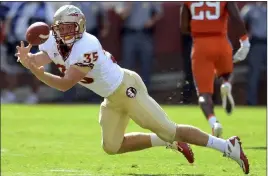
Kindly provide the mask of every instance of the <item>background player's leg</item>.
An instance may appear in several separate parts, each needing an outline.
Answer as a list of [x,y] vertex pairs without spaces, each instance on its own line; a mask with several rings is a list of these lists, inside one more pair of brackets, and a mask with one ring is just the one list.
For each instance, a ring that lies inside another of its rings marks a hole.
[[248,55],[248,68],[249,70],[247,76],[248,80],[247,97],[247,104],[252,106],[253,105],[257,105],[258,101],[259,94],[258,90],[259,86],[259,82],[261,75],[262,67],[268,65],[264,62],[267,62],[267,46],[266,44],[252,43],[252,45],[250,51]]
[[231,78],[233,69],[232,50],[229,44],[224,45],[222,46],[226,49],[222,48],[222,50],[218,52],[220,57],[218,59],[215,63],[216,70],[217,72],[217,76],[221,78],[222,79],[221,92],[222,103],[223,107],[227,113],[227,114],[231,114],[231,113],[233,110],[235,105],[233,97],[231,91],[232,91],[232,87]]
[[140,36],[139,44],[137,47],[139,50],[139,54],[141,62],[141,72],[140,76],[141,76],[148,90],[150,90],[150,82],[153,65],[153,54],[154,48],[153,39],[152,35],[148,34],[145,34],[141,33]]
[[214,65],[213,60],[208,57],[206,57],[206,53],[199,53],[196,50],[193,54],[192,66],[193,74],[197,90],[198,96],[198,102],[202,110],[212,129],[212,134],[218,137],[221,136],[222,132],[222,128],[217,119],[215,115],[214,108],[214,106],[212,98],[215,73],[214,70]]
[[136,54],[137,54],[136,50],[137,42],[137,38],[135,34],[130,34],[126,33],[128,34],[124,34],[122,38],[122,59],[121,63],[124,68],[130,69],[134,69],[136,62]]

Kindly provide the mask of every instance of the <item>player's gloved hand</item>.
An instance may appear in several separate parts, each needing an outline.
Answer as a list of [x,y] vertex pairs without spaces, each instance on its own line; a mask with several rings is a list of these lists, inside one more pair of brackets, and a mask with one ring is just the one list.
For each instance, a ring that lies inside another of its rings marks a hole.
[[250,48],[250,43],[248,39],[248,37],[247,37],[243,40],[244,39],[240,39],[240,47],[238,51],[237,51],[233,57],[233,62],[236,63],[244,60],[247,56],[249,52]]

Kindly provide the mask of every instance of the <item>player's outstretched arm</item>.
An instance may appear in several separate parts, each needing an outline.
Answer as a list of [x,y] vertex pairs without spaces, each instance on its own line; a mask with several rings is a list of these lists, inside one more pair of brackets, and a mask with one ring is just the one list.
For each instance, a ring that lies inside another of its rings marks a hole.
[[181,13],[180,18],[181,16],[180,24],[181,28],[181,32],[185,34],[189,34],[190,32],[190,26],[191,14],[189,9],[186,4],[183,4],[181,8]]
[[65,91],[69,90],[71,88],[75,85],[85,77],[86,73],[78,69],[77,68],[76,66],[72,66],[68,69],[63,77],[58,76],[45,72],[39,68],[33,65],[29,68],[32,72],[38,79],[46,84],[51,87],[64,92]]
[[38,52],[34,54],[29,53],[29,57],[36,65],[37,66],[39,67],[44,66],[51,63],[52,61],[48,55],[45,51],[41,51],[39,52]]
[[32,62],[38,67],[44,66],[52,62],[52,61],[48,55],[45,51],[41,51],[35,54],[30,53],[30,48],[31,50],[32,45],[29,44],[27,47],[24,47],[24,42],[21,42],[21,47],[17,46],[17,54],[16,52],[15,56],[18,57],[17,62],[20,62],[27,68],[28,68],[28,66],[21,62],[21,59],[21,57],[23,61],[28,60],[31,62]]
[[46,84],[51,87],[57,89],[61,91],[66,91],[73,87],[75,84],[83,79],[87,73],[80,70],[75,65],[70,67],[65,74],[65,76],[63,77],[58,76],[48,73],[44,71],[44,67],[39,65],[45,64],[44,63],[49,61],[50,63],[50,59],[46,52],[41,52],[38,54],[34,56],[36,61],[38,62],[40,60],[44,59],[44,61],[38,63],[32,62],[34,61],[29,58],[29,52],[32,46],[30,45],[26,46],[25,48],[24,43],[25,42],[21,42],[21,46],[17,46],[17,51],[16,56],[18,57],[18,61],[22,63],[22,65],[29,69],[38,79]]

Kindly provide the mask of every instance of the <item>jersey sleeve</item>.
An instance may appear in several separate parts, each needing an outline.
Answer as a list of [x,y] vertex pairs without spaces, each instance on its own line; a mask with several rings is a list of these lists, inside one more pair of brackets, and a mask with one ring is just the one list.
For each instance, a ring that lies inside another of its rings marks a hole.
[[44,43],[40,45],[39,46],[39,50],[42,51],[46,52],[52,60],[53,56],[54,58],[53,53],[53,48],[54,44],[53,43],[54,37],[52,36],[52,32],[51,32],[48,40]]

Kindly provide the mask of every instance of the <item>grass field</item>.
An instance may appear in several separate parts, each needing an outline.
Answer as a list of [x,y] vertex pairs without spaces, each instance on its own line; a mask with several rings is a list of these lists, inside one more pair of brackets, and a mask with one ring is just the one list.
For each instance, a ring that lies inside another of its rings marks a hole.
[[[109,156],[102,151],[101,144],[100,128],[98,122],[98,113],[99,107],[92,105],[38,105],[34,106],[12,105],[2,105],[1,110],[1,176],[72,176],[103,175],[148,176],[230,176],[243,175],[242,171],[236,163],[223,157],[221,153],[213,150],[193,146],[196,160],[194,165],[189,165],[185,159],[180,154],[161,148],[154,148],[144,151],[119,155]],[[256,108],[238,107],[233,115],[229,117],[225,114],[221,108],[217,108],[216,113],[224,127],[224,138],[235,135],[239,135],[241,139],[250,162],[251,176],[262,176],[266,175],[266,108]],[[194,125],[208,132],[211,131],[200,110],[194,106],[190,107],[182,106],[163,106],[168,115],[176,122]],[[132,122],[128,126],[127,131],[145,131]]]

